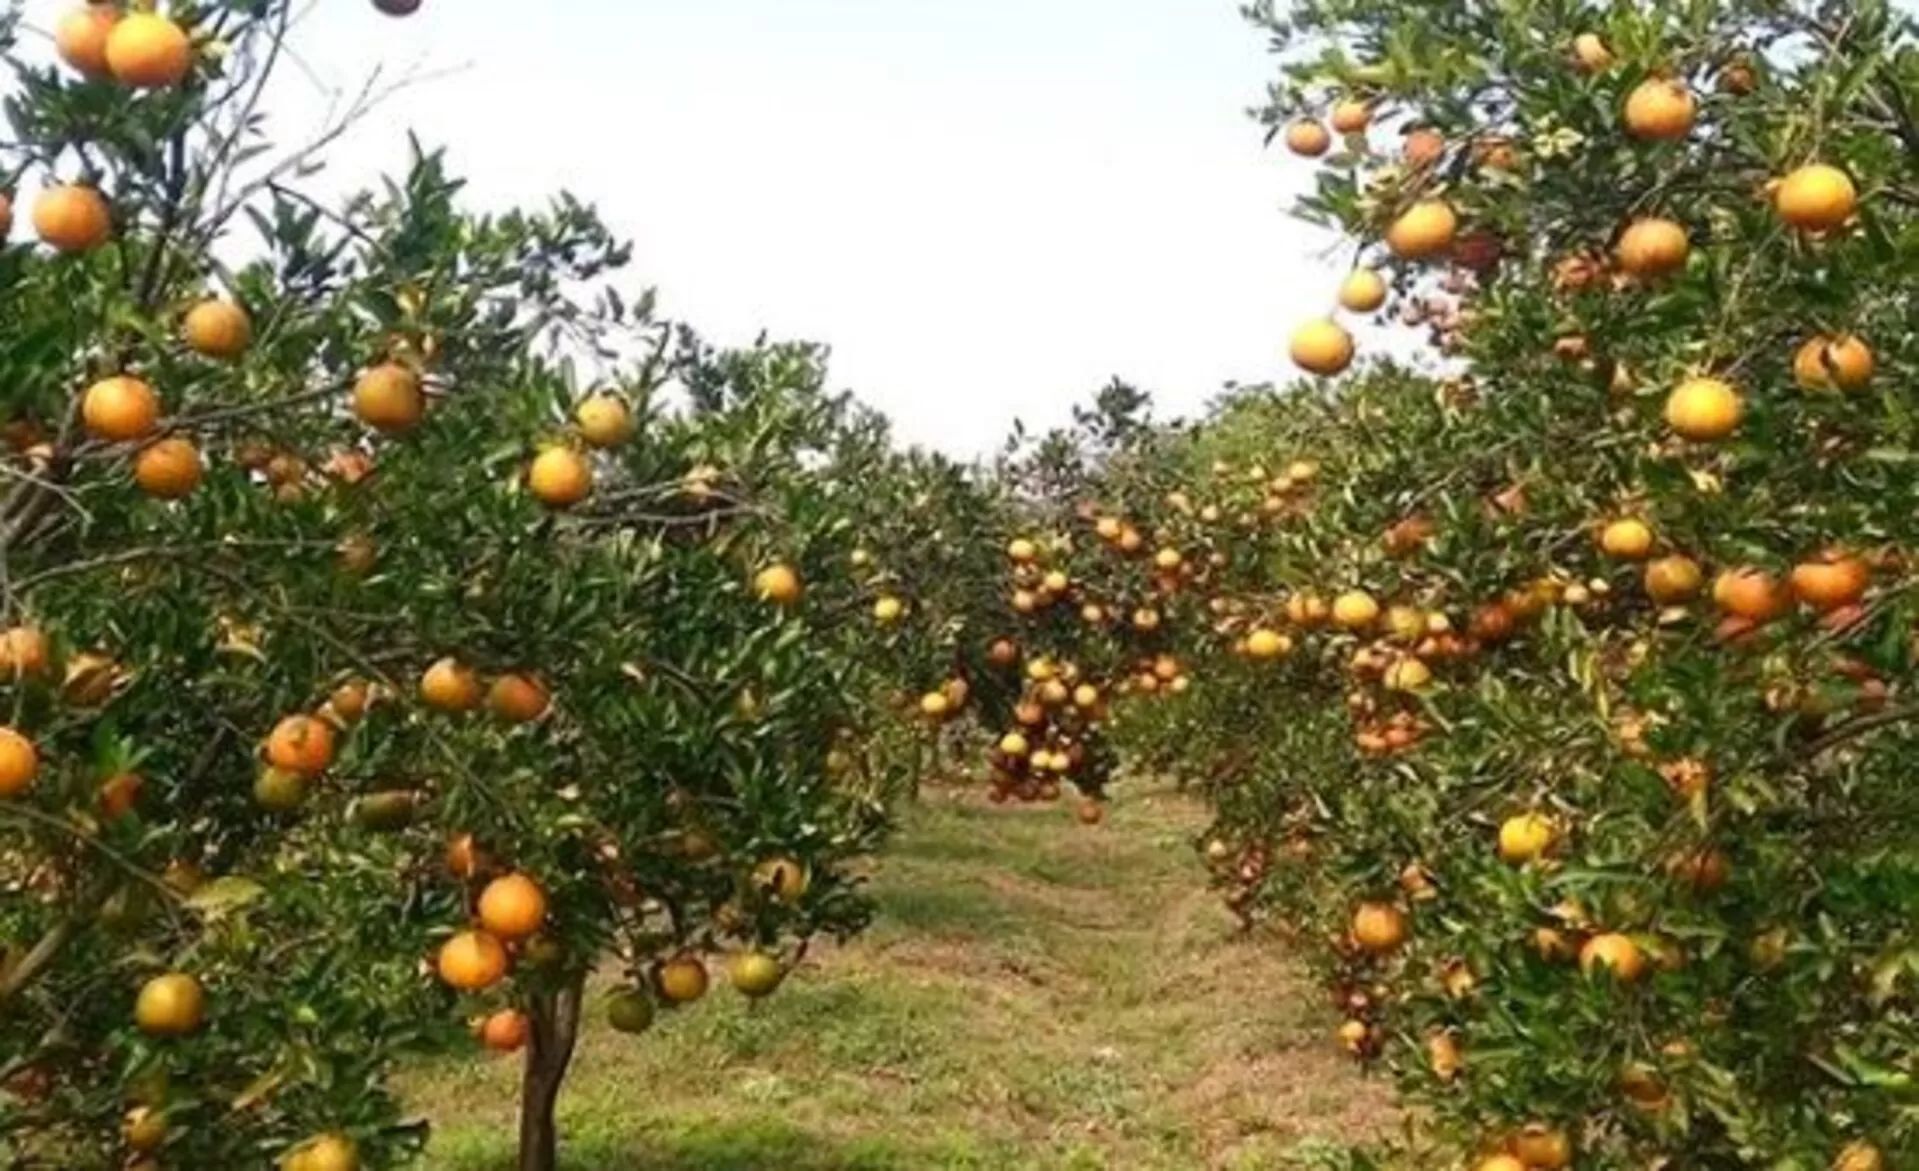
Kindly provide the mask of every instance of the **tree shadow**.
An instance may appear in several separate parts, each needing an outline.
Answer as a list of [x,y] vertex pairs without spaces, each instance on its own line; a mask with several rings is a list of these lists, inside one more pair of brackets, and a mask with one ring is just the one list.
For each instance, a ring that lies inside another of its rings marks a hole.
[[[693,1123],[669,1133],[585,1134],[562,1140],[561,1171],[939,1171],[961,1171],[1005,1164],[970,1146],[908,1145],[884,1138],[840,1138],[825,1136],[780,1121],[716,1120]],[[499,1143],[427,1160],[430,1171],[514,1171],[516,1159],[504,1135]]]

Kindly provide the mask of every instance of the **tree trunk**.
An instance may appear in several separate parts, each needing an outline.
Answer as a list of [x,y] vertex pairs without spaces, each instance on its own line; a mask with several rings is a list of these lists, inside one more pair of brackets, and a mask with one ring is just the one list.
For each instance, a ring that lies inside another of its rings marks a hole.
[[527,1010],[530,1024],[523,1079],[520,1132],[519,1171],[557,1171],[557,1133],[554,1108],[574,1050],[583,996],[584,973],[570,974],[558,990],[542,990],[533,996]]

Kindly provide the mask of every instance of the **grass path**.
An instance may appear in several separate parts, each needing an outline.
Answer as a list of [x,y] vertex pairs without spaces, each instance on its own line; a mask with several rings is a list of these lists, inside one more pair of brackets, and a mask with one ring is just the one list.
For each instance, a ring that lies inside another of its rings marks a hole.
[[[592,1010],[560,1109],[568,1171],[1063,1171],[1102,1168],[1154,1171],[1302,1167],[1316,1146],[1373,1131],[1390,1119],[1379,1089],[1362,1083],[1332,1047],[1328,1011],[1272,942],[1236,939],[1185,845],[1200,813],[1174,793],[1132,791],[1100,828],[1077,827],[1066,809],[993,810],[971,794],[934,793],[908,817],[874,884],[881,915],[872,932],[844,949],[821,948],[773,999],[751,1010],[724,988],[637,1040],[609,1032]],[[434,1171],[509,1171],[516,1063],[471,1056],[443,1060],[409,1078],[409,1099],[437,1123],[427,1166]]]

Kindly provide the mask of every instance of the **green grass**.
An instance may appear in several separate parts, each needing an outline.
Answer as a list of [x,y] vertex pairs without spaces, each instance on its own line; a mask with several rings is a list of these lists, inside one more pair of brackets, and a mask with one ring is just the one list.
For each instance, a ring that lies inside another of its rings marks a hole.
[[[880,918],[864,939],[814,958],[769,1001],[752,1006],[722,990],[635,1040],[609,1032],[591,1011],[560,1109],[564,1164],[573,1171],[966,1171],[1057,1171],[1117,1167],[1150,1171],[1300,1166],[1316,1147],[1370,1137],[1392,1120],[1377,1087],[1362,1085],[1328,1040],[1332,1023],[1273,943],[1235,938],[1186,848],[1198,811],[1170,792],[1132,792],[1102,827],[1080,828],[1064,809],[993,810],[968,795],[934,791],[909,818],[874,882]],[[437,1171],[506,1171],[513,1166],[515,1063],[460,1054],[417,1068],[405,1081],[410,1101],[436,1124],[426,1166]]]

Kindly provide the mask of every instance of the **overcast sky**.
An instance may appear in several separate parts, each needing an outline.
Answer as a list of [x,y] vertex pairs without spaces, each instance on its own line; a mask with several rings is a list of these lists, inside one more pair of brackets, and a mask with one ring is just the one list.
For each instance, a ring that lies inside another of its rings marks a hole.
[[[353,85],[373,63],[459,70],[400,97],[333,156],[342,175],[364,176],[401,161],[406,127],[446,146],[479,202],[537,202],[562,185],[598,204],[617,230],[635,239],[639,277],[660,288],[664,310],[725,341],[747,341],[759,330],[831,344],[835,381],[888,411],[904,437],[967,455],[994,446],[1017,416],[1045,425],[1116,373],[1160,392],[1171,409],[1194,408],[1227,380],[1278,376],[1290,325],[1329,300],[1338,275],[1313,263],[1321,244],[1281,212],[1304,170],[1261,148],[1259,127],[1244,115],[1270,75],[1262,37],[1239,19],[1234,0],[427,0],[414,17],[395,21],[373,12],[370,0],[321,0],[294,42],[310,73],[335,88]],[[276,103],[286,132],[315,123],[324,107],[313,81],[291,70]]]

